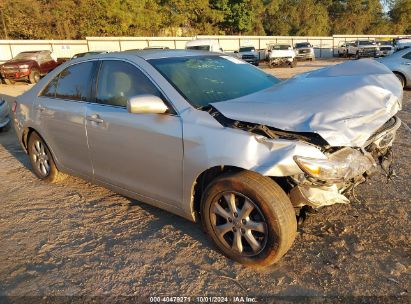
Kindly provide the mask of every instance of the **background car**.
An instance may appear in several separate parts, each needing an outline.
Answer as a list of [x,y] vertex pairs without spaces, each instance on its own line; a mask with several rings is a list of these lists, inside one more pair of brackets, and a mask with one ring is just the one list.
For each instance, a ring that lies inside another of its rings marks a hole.
[[411,48],[407,48],[400,51],[394,53],[387,57],[377,59],[380,62],[387,66],[397,77],[400,81],[403,87],[411,87]]
[[40,79],[40,77],[45,75],[60,64],[51,57],[51,52],[47,50],[44,51],[38,51],[22,52],[20,53],[12,59],[1,65],[0,66],[0,72],[3,79],[6,84],[11,84],[18,80],[27,80],[31,83],[37,83]]
[[197,50],[213,52],[218,52],[223,53],[223,49],[221,47],[219,43],[219,41],[211,39],[194,39],[196,40],[188,41],[186,44],[185,49],[190,50]]
[[396,51],[399,51],[406,48],[411,48],[411,37],[401,37],[393,40],[393,43]]
[[239,50],[234,52],[236,55],[236,57],[245,61],[256,66],[260,65],[259,64],[259,54],[253,46],[243,46],[239,48]]
[[372,57],[376,58],[380,55],[379,51],[379,47],[376,42],[377,41],[371,40],[357,40],[352,43],[354,44],[347,45],[347,52],[348,56],[355,56],[356,59],[367,57]]
[[388,56],[394,53],[395,49],[392,43],[392,41],[388,41],[384,40],[386,41],[377,41],[378,46],[379,44],[379,49],[380,51],[379,56],[383,57]]
[[267,47],[267,60],[270,67],[287,64],[288,65],[293,68],[297,65],[296,56],[296,54],[292,46],[287,44],[280,44],[274,43],[276,44],[268,44]]
[[311,61],[315,60],[315,54],[313,45],[310,44],[312,43],[306,42],[298,42],[300,43],[296,43],[294,48],[295,50],[297,60],[298,59],[302,59],[311,60]]
[[0,98],[0,131],[1,131],[8,128],[10,121],[9,110],[7,102],[2,98]]
[[355,46],[353,45],[356,44],[352,41],[342,41],[344,42],[340,42],[338,47],[337,52],[339,57],[348,57],[349,55],[348,51],[349,47]]

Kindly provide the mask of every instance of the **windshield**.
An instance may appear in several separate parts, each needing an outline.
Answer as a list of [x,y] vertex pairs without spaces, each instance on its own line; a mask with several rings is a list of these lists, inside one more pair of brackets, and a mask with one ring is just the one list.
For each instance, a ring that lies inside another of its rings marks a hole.
[[241,47],[239,50],[239,52],[251,52],[255,51],[255,48],[253,47]]
[[196,46],[190,46],[186,47],[186,49],[191,50],[195,50],[210,51],[210,46],[208,45],[198,45]]
[[376,45],[376,42],[374,41],[359,41],[359,45]]
[[289,50],[287,49],[292,48],[288,45],[275,45],[271,46],[271,49],[274,50]]
[[296,45],[296,48],[298,48],[311,47],[311,44],[309,43],[296,43],[295,47]]
[[13,59],[24,60],[36,60],[38,55],[37,53],[19,53],[18,55],[13,58]]
[[268,88],[280,81],[276,78],[267,74],[255,67],[235,58],[228,56],[196,56],[194,57],[186,57],[155,59],[149,61],[187,100],[191,104],[196,108],[201,108],[213,103],[238,98]]

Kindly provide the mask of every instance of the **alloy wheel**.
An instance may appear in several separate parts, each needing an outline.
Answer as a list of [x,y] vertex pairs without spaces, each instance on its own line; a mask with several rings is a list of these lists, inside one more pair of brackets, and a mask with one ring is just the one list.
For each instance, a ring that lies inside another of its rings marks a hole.
[[210,207],[210,217],[212,226],[215,234],[221,243],[226,247],[231,249],[244,256],[254,256],[259,254],[266,246],[268,235],[268,231],[266,221],[261,211],[253,201],[240,193],[228,191],[222,193],[215,198]]
[[50,173],[50,168],[51,170],[48,153],[44,145],[40,140],[36,140],[33,145],[32,154],[33,160],[36,167],[39,172],[45,177],[49,175]]

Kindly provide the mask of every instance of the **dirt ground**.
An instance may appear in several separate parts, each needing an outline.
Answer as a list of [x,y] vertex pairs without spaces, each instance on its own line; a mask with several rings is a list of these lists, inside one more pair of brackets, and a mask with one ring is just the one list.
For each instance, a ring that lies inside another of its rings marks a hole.
[[[375,176],[356,190],[357,200],[348,205],[336,205],[324,208],[309,216],[300,229],[294,245],[279,263],[269,268],[256,270],[241,266],[224,257],[217,251],[198,225],[150,206],[124,197],[80,179],[71,177],[57,184],[49,184],[39,181],[30,170],[28,159],[19,146],[13,130],[0,133],[0,293],[0,302],[10,300],[17,296],[137,296],[146,301],[152,296],[248,296],[274,298],[283,301],[300,300],[305,303],[323,297],[331,297],[332,302],[409,303],[411,290],[411,239],[410,219],[411,211],[411,132],[401,126],[394,149],[396,160],[395,170],[397,175],[389,184],[382,175]],[[277,68],[268,71],[279,77],[286,78],[298,73],[338,62],[338,60],[301,63],[297,68]],[[13,86],[0,85],[0,92],[10,103],[13,97],[30,88],[29,84],[18,84]],[[404,109],[398,116],[411,127],[411,91],[404,91]]]

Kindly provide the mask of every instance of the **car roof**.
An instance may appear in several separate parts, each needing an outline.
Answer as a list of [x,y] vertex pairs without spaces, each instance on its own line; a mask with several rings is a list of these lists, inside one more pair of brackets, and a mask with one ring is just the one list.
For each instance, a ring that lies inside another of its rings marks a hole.
[[[199,56],[222,55],[221,53],[217,53],[205,51],[195,50],[177,50],[169,49],[171,50],[163,49],[151,49],[147,50],[129,51],[125,53],[128,55],[134,55],[142,58],[146,60],[154,59],[169,58],[182,57]],[[122,52],[114,54],[123,54]]]
[[19,53],[25,54],[29,54],[44,53],[51,53],[51,51],[49,50],[39,50],[35,51],[24,51]]

